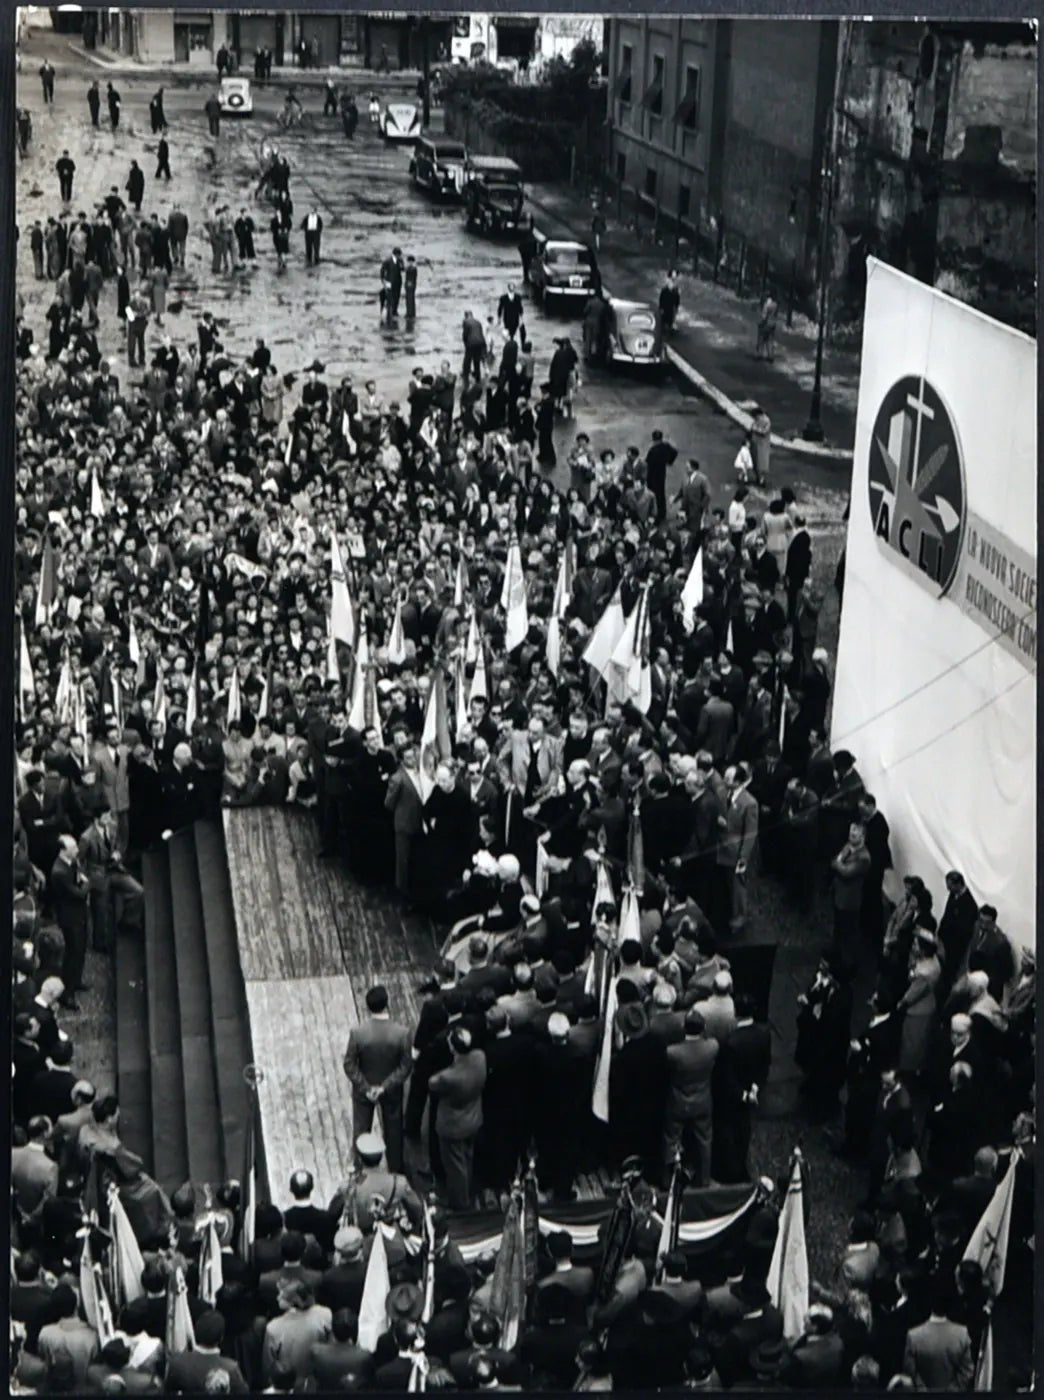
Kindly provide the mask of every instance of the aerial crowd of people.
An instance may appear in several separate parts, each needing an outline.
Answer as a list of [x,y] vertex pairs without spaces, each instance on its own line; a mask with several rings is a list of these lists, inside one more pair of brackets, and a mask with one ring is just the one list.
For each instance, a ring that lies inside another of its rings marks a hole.
[[[263,342],[233,346],[209,311],[179,346],[160,317],[185,233],[131,216],[116,189],[93,217],[56,216],[31,232],[35,274],[57,284],[47,330],[21,317],[17,338],[15,515],[18,631],[13,1006],[14,1383],[25,1393],[406,1388],[422,1338],[430,1388],[969,1388],[981,1360],[994,1283],[965,1252],[1010,1160],[1017,1174],[1008,1274],[1031,1279],[1035,965],[1025,935],[1014,942],[954,870],[938,913],[922,877],[893,871],[887,819],[860,779],[857,755],[830,741],[831,662],[817,634],[823,598],[800,500],[739,457],[739,482],[720,503],[695,457],[672,492],[679,452],[663,433],[597,455],[571,423],[566,489],[552,475],[576,384],[577,354],[563,335],[545,377],[534,363],[521,291],[508,286],[491,324],[464,316],[461,366],[418,367],[398,401],[312,362],[300,385]],[[285,1211],[266,1202],[246,1221],[243,1183],[214,1183],[205,1210],[190,1184],[169,1198],[120,1140],[117,1097],[80,1075],[73,1028],[89,955],[144,935],[140,854],[203,814],[254,803],[312,810],[322,854],[434,922],[445,942],[417,1026],[398,1025],[378,985],[345,1054],[359,1162],[336,1200],[313,1202],[309,1174],[296,1174]],[[796,1052],[808,1118],[837,1130],[833,1145],[862,1172],[865,1188],[834,1276],[816,1282],[801,1335],[787,1338],[767,1281],[787,1172],[750,1151],[773,1054],[766,995],[743,952],[765,900],[818,927],[827,888],[831,912],[814,981],[798,999]],[[542,1236],[518,1334],[504,1339],[492,1255],[464,1262],[445,1214],[504,1203],[529,1159],[546,1209],[573,1203],[581,1174],[627,1181],[637,1220],[612,1270],[582,1261],[567,1229]],[[661,1216],[677,1169],[692,1188],[743,1184],[770,1165],[742,1233],[720,1254],[662,1247]],[[136,1240],[107,1324],[83,1289],[84,1235],[111,1271],[119,1233],[103,1182],[113,1182]],[[361,1328],[364,1284],[377,1238],[391,1270],[383,1326]],[[128,374],[101,355],[96,328],[110,305],[128,324]],[[172,1278],[183,1282],[196,1344],[171,1349]],[[397,248],[381,271],[396,308],[406,266]],[[427,1187],[413,1169],[426,1160],[440,1205],[425,1243]],[[151,300],[121,280],[135,254]],[[222,1249],[216,1289],[210,1231]]]

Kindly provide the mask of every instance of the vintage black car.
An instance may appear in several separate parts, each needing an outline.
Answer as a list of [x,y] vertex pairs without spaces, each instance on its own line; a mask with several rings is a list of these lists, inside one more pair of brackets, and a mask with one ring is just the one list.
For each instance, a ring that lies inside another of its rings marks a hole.
[[417,140],[410,164],[410,173],[414,184],[439,197],[459,199],[463,195],[466,149],[461,142],[439,135],[422,134]]
[[490,234],[511,232],[517,229],[521,220],[524,198],[521,168],[513,161],[503,157],[469,155],[465,164],[464,179],[464,197],[468,229]]
[[582,306],[601,283],[594,254],[587,245],[569,240],[545,239],[539,242],[536,257],[530,270],[530,280],[535,298],[549,308],[553,302],[565,304],[571,301]]

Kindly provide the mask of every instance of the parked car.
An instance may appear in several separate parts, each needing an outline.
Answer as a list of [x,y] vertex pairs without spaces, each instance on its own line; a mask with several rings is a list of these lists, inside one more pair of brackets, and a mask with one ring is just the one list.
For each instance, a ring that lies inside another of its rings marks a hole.
[[384,103],[380,112],[379,125],[382,136],[388,141],[413,141],[420,135],[422,125],[422,112],[418,103],[408,100],[389,100]]
[[552,298],[583,304],[600,285],[600,278],[593,250],[584,244],[567,240],[545,239],[539,243],[536,256],[530,270],[530,280],[535,299],[548,306]]
[[253,102],[250,78],[238,76],[224,76],[220,81],[219,96],[222,116],[249,116],[253,114]]
[[662,323],[658,307],[653,303],[609,297],[608,333],[605,362],[609,364],[624,364],[662,366],[665,362],[665,349]]
[[463,196],[466,148],[458,141],[438,135],[422,134],[417,140],[410,166],[410,174],[415,185],[439,196],[459,199]]
[[511,232],[518,228],[521,219],[524,197],[521,169],[514,161],[504,157],[468,155],[464,175],[464,195],[468,229],[491,233]]

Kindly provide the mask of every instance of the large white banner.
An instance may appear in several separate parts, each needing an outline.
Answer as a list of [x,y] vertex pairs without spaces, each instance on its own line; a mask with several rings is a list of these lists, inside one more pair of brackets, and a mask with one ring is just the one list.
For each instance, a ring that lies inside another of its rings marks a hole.
[[871,258],[869,268],[844,592],[831,740],[833,750],[850,749],[863,780],[890,824],[896,871],[921,876],[933,893],[937,917],[945,901],[944,873],[960,869],[977,901],[996,905],[1000,925],[1019,944],[1032,946],[1035,938],[1036,789],[1036,342]]

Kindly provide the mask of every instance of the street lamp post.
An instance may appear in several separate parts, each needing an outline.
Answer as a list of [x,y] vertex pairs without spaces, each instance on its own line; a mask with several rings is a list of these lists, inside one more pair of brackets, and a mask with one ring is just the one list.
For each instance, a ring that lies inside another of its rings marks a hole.
[[833,190],[833,167],[829,157],[825,164],[822,177],[825,184],[825,197],[823,202],[819,246],[819,287],[816,348],[814,378],[809,417],[802,435],[806,441],[822,442],[825,435],[821,420],[822,392],[822,371],[827,308],[827,295],[829,275],[829,252],[832,218]]
[[423,127],[426,129],[430,127],[431,120],[430,77],[429,28],[428,16],[420,17],[422,60],[422,81]]

